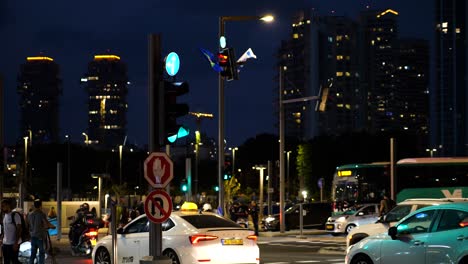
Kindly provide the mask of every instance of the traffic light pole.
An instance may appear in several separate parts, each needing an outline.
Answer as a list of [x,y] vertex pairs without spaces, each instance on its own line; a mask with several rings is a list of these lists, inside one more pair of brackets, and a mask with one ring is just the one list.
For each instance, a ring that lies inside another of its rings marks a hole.
[[[218,208],[220,208],[223,215],[225,215],[224,194],[224,183],[223,179],[224,165],[224,107],[224,80],[220,73],[218,76],[218,139],[218,183],[219,187],[218,196]],[[225,22],[224,17],[219,17],[219,40],[225,33]]]

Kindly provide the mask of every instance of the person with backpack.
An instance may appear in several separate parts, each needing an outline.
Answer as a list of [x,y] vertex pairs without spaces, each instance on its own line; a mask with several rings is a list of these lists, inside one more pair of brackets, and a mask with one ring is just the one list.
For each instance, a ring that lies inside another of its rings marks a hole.
[[4,199],[1,203],[1,209],[4,214],[3,222],[3,226],[2,239],[3,243],[2,247],[4,264],[20,264],[18,258],[19,246],[22,242],[21,238],[22,228],[22,219],[25,219],[17,212],[12,212],[12,201],[8,199]]
[[37,250],[39,250],[39,255],[38,264],[44,264],[45,258],[45,243],[47,242],[48,234],[48,229],[55,229],[55,226],[51,224],[48,220],[46,214],[42,210],[42,202],[39,198],[34,201],[34,210],[28,214],[28,220],[31,238],[31,255],[29,259],[29,264],[34,264],[35,258],[36,260]]

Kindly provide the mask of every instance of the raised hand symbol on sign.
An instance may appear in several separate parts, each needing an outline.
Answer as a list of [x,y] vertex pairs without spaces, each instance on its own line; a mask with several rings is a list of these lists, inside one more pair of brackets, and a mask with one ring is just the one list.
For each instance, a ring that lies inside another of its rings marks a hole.
[[155,176],[155,180],[157,184],[159,184],[161,183],[161,179],[164,175],[165,171],[165,164],[164,166],[163,164],[161,168],[161,161],[160,159],[156,159],[154,163],[153,164],[153,175]]

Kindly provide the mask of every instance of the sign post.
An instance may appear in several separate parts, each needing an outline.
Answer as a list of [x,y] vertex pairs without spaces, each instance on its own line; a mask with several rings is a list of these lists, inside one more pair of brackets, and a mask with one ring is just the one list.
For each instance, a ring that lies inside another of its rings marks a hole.
[[141,260],[140,263],[172,263],[171,260],[162,256],[162,231],[161,224],[169,218],[172,210],[172,202],[170,196],[163,188],[166,187],[173,178],[173,162],[165,152],[153,152],[148,156],[144,162],[144,177],[151,186],[155,189],[149,193],[144,202],[144,211],[148,218],[152,223],[149,225],[155,225],[156,232],[155,236],[150,236],[150,245],[156,245],[155,251],[150,246],[149,251],[153,258],[152,261]]

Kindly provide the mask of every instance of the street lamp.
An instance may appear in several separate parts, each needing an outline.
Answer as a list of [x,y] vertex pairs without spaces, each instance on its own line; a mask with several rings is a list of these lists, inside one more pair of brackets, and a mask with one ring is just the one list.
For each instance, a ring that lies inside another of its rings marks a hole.
[[69,135],[65,135],[65,137],[67,140],[67,189],[71,197],[71,162],[70,145],[70,137]]
[[262,219],[263,213],[263,187],[264,171],[266,168],[265,166],[261,165],[252,166],[254,167],[252,168],[260,171],[259,180],[259,202],[260,206],[259,207],[260,211],[259,215],[259,219]]
[[307,199],[307,191],[305,190],[302,191],[302,195],[303,197],[305,203]]
[[84,140],[85,145],[88,145],[89,143],[89,139],[88,135],[84,132],[82,132],[82,134],[85,138],[85,142]]
[[291,184],[290,183],[290,155],[292,151],[288,151],[286,152],[287,156],[287,166],[286,177],[287,187],[286,185],[287,193],[286,191],[287,196],[288,196],[291,190],[290,189]]
[[[224,161],[224,110],[224,80],[220,73],[218,76],[218,111],[219,115],[218,128],[218,183],[219,189],[218,196],[218,205],[221,206],[224,215],[224,188],[223,183]],[[264,16],[223,16],[219,17],[219,41],[221,38],[225,38],[225,21],[242,21],[257,20],[261,20],[268,23],[273,21],[274,17],[270,15]],[[221,46],[221,41],[220,43],[220,48],[225,48]]]
[[109,178],[109,175],[107,174],[91,174],[91,177],[95,179],[97,178],[98,180],[98,207],[97,212],[96,212],[98,217],[102,216],[101,215],[101,211],[102,205],[101,201],[102,183],[102,179],[105,178]]
[[426,151],[427,152],[431,153],[430,154],[431,159],[433,157],[433,153],[438,151],[436,150],[438,149],[433,148],[431,149],[427,148]]
[[122,157],[123,145],[119,145],[119,173],[120,185],[122,185]]
[[235,148],[230,148],[228,149],[232,151],[232,176],[235,176],[235,153],[238,149],[238,147],[233,147]]

